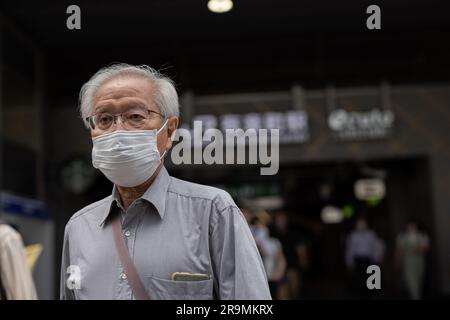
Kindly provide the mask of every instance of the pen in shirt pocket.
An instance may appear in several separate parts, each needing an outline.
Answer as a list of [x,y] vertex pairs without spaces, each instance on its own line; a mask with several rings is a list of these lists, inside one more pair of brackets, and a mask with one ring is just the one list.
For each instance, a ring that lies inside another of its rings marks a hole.
[[208,280],[210,279],[210,275],[209,274],[199,273],[179,272],[174,272],[173,274],[172,272],[171,279],[174,281],[199,281]]

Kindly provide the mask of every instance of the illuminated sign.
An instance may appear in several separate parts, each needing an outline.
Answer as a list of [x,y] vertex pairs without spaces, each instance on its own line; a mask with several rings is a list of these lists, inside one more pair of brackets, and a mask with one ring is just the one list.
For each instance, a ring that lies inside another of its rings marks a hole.
[[340,223],[343,221],[344,217],[342,210],[336,207],[332,206],[326,206],[322,208],[321,215],[321,219],[323,223],[330,224],[335,224]]
[[348,111],[341,108],[331,112],[328,117],[328,125],[334,137],[343,140],[374,139],[385,138],[390,134],[393,128],[395,119],[394,113],[390,110],[373,109],[368,111]]
[[384,198],[386,193],[386,189],[384,181],[380,179],[362,179],[355,182],[354,188],[354,192],[357,199],[362,200],[380,199]]
[[192,121],[202,121],[202,131],[214,128],[221,130],[223,133],[227,129],[242,129],[245,131],[248,129],[279,129],[279,141],[281,144],[296,143],[303,143],[309,141],[309,136],[308,117],[306,111],[296,110],[292,110],[285,112],[248,113],[246,114],[228,114],[217,116],[210,114],[202,114],[194,117]]
[[43,202],[38,200],[26,198],[21,196],[15,195],[7,192],[1,191],[0,194],[0,214],[3,213],[13,215],[17,215],[29,218],[38,218],[46,220],[50,218],[49,213],[48,206]]

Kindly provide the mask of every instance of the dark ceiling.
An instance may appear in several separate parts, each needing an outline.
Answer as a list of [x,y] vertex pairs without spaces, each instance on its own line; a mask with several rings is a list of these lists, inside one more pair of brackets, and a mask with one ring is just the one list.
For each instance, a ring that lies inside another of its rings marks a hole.
[[[331,0],[234,0],[234,9],[227,14],[214,14],[209,12],[206,6],[207,0],[180,0],[76,1],[45,1],[2,0],[1,10],[17,22],[44,46],[84,46],[89,45],[99,46],[132,44],[148,45],[154,41],[175,44],[182,41],[201,40],[225,40],[287,36],[323,33],[356,32],[365,31],[366,9],[369,4],[378,4],[382,11],[382,28],[390,31],[435,30],[450,27],[450,6],[447,1],[435,0],[356,1],[352,0],[341,1]],[[82,10],[82,30],[73,33],[65,28],[66,8],[71,4],[77,4]]]
[[[341,1],[331,0],[252,0],[234,1],[234,9],[228,14],[212,14],[206,8],[206,0],[52,1],[1,0],[0,11],[31,37],[46,54],[48,85],[56,89],[55,96],[72,96],[86,78],[101,66],[116,61],[150,64],[174,77],[182,90],[188,87],[200,92],[254,91],[287,88],[293,81],[308,87],[320,87],[330,83],[345,85],[372,83],[385,79],[396,82],[450,81],[450,50],[448,44],[450,32],[450,1],[424,0]],[[366,6],[375,3],[381,7],[382,30],[371,31],[366,28]],[[81,30],[67,30],[66,25],[66,7],[75,3],[81,7]]]

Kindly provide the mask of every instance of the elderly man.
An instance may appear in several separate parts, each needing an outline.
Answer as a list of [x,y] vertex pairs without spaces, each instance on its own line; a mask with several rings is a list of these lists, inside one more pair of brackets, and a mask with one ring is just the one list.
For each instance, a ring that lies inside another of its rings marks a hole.
[[124,64],[116,64],[100,70],[82,87],[80,94],[80,109],[82,117],[91,134],[93,143],[92,156],[93,166],[101,171],[114,185],[111,195],[82,209],[73,215],[66,226],[64,240],[61,276],[61,299],[271,299],[263,265],[250,231],[242,214],[228,193],[222,190],[177,179],[169,175],[163,164],[165,155],[172,146],[174,133],[179,124],[179,110],[178,97],[172,81],[148,66],[135,66]]

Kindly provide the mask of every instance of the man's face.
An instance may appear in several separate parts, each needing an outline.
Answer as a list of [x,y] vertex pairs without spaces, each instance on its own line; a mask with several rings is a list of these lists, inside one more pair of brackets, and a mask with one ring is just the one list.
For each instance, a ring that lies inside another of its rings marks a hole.
[[367,229],[367,221],[364,219],[358,219],[356,223],[356,229],[359,230],[363,230]]
[[278,230],[286,230],[287,228],[288,222],[286,214],[283,212],[279,212],[275,217],[275,224]]
[[[124,113],[137,106],[160,113],[162,112],[153,100],[153,96],[155,92],[155,88],[151,81],[140,77],[127,76],[125,77],[117,77],[110,80],[104,84],[98,89],[94,98],[93,114],[100,112],[107,112],[113,114]],[[178,117],[171,117],[166,125],[166,128],[159,132],[157,138],[159,152],[162,155],[164,151],[170,149],[173,141],[169,138],[178,125]],[[131,130],[125,127],[120,117],[118,117],[115,124],[106,132],[97,127],[91,131],[91,136],[95,137],[118,130]],[[162,126],[164,120],[158,116],[148,121],[145,127],[138,130],[147,130],[158,129]]]

